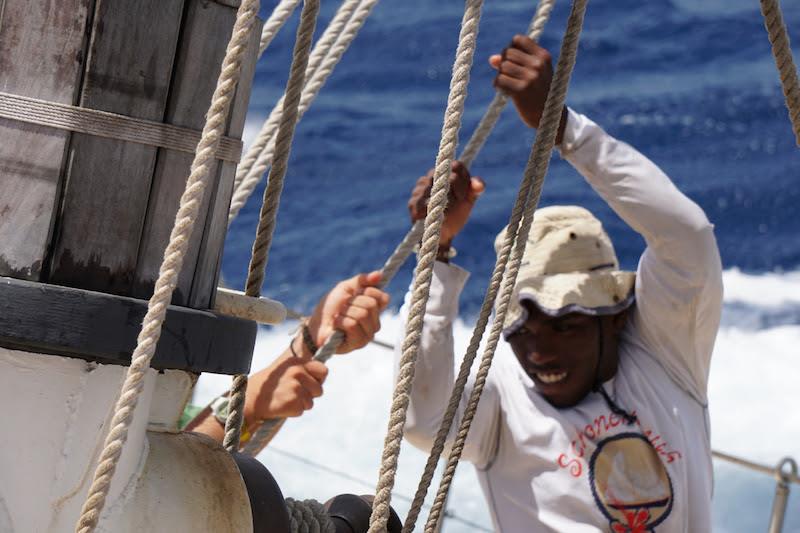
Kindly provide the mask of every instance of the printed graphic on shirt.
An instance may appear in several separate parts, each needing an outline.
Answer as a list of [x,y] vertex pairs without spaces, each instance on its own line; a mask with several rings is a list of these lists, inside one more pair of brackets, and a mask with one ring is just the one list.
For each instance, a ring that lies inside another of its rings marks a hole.
[[666,519],[671,511],[673,503],[673,489],[670,477],[655,448],[644,435],[637,433],[621,433],[600,441],[589,462],[589,480],[595,502],[608,520],[613,533],[648,533],[655,532],[655,527]]
[[[559,467],[566,470],[574,477],[580,477],[585,474],[588,460],[592,451],[606,438],[611,434],[623,429],[627,426],[620,416],[612,413],[597,416],[591,423],[577,429],[568,449],[557,457],[556,462]],[[659,433],[648,427],[643,426],[641,421],[637,418],[635,427],[640,430],[642,435],[648,440],[656,452],[667,465],[682,458],[682,453],[672,448]],[[631,414],[636,415],[635,410]]]

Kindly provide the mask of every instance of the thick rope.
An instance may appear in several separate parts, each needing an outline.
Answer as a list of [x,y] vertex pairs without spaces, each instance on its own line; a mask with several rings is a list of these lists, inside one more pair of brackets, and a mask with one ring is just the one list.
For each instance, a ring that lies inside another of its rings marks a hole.
[[[328,51],[321,47],[318,57],[320,62],[316,70],[309,77],[301,99],[298,120],[303,116],[322,88],[365,22],[369,14],[379,0],[361,0],[361,2],[352,4],[348,1],[340,10],[356,7],[355,11],[342,29],[336,35],[336,27],[332,28],[331,35],[337,37]],[[274,132],[270,132],[270,121],[281,120],[279,116],[268,119],[258,137],[244,158],[249,162],[254,156],[255,160],[249,169],[245,164],[237,174],[241,178],[232,197],[229,213],[229,223],[235,218],[271,164],[275,147]],[[323,44],[324,35],[319,44]]]
[[[508,97],[503,93],[498,91],[486,111],[459,158],[464,165],[469,168],[485,143],[500,117],[508,101]],[[535,14],[528,28],[528,36],[537,42],[555,5],[555,0],[540,0]]]
[[[275,162],[271,169],[268,184],[264,194],[255,241],[253,247],[246,284],[245,295],[252,297],[260,296],[281,194],[286,173],[297,120],[298,107],[303,86],[310,53],[312,40],[320,5],[320,0],[305,0],[297,33],[292,64],[286,90],[281,122],[277,137]],[[223,444],[228,451],[238,451],[243,417],[243,411],[247,382],[247,375],[238,375],[233,378],[232,386],[229,394],[229,415],[226,421],[225,434]]]
[[250,32],[259,10],[259,0],[243,0],[238,10],[236,20],[209,109],[203,131],[179,207],[160,270],[137,343],[111,422],[87,498],[83,506],[75,530],[80,533],[89,533],[95,529],[109,491],[115,470],[127,437],[128,431],[150,362],[155,352],[161,329],[177,280],[214,160],[214,153],[225,128],[227,114],[240,75],[241,61],[249,42]]
[[434,179],[428,208],[411,297],[409,314],[389,420],[387,436],[385,441],[380,474],[376,489],[369,531],[375,533],[386,531],[390,510],[391,491],[393,487],[415,365],[432,276],[449,189],[449,178],[457,144],[471,67],[475,49],[483,0],[467,0],[463,16],[440,144],[435,166]]
[[[414,225],[414,229],[407,234],[384,265],[381,271],[382,276],[377,288],[383,288],[390,283],[402,264],[421,238],[424,226],[421,221]],[[276,418],[265,421],[254,433],[251,438],[243,447],[244,453],[254,456],[264,449],[276,433],[278,428],[286,420],[282,418]],[[313,356],[315,360],[325,363],[332,357],[345,338],[343,332],[335,330]]]
[[761,0],[761,10],[772,47],[772,51],[779,74],[785,99],[796,140],[797,145],[800,146],[800,85],[798,81],[797,69],[793,60],[787,29],[783,20],[779,0]]
[[335,525],[326,512],[323,505],[315,500],[307,500],[301,501],[288,498],[285,501],[286,506],[289,513],[290,525],[292,533],[335,533],[336,529]]
[[575,0],[570,13],[554,78],[545,105],[541,122],[524,175],[524,181],[532,181],[532,188],[528,197],[521,226],[515,238],[511,230],[506,233],[501,254],[508,256],[513,243],[513,251],[504,280],[492,327],[476,377],[475,383],[450,453],[440,485],[425,527],[426,533],[432,533],[437,529],[447,495],[487,378],[497,344],[501,335],[503,324],[531,227],[559,127],[571,75],[576,61],[578,45],[588,0]]
[[262,31],[259,48],[259,57],[263,54],[279,31],[285,24],[300,2],[300,0],[281,0],[281,2],[276,6],[268,19],[264,24]]
[[[482,306],[480,314],[451,393],[449,401],[419,484],[402,530],[409,533],[413,530],[422,507],[453,421],[474,360],[504,274],[509,254],[503,249],[498,257]],[[471,157],[474,157],[484,144],[507,100],[505,96],[498,92],[467,147],[462,154],[461,162],[472,145],[474,151]],[[529,174],[524,174],[508,225],[508,232],[512,237],[516,235],[531,182]],[[554,6],[556,0],[541,0],[531,23],[529,33],[530,37],[535,40],[539,38]],[[493,116],[492,120],[486,119]]]
[[[239,188],[242,181],[249,172],[261,153],[274,138],[279,126],[285,98],[285,93],[276,104],[242,160],[238,166],[234,182],[234,197],[230,211],[238,212],[242,206],[235,198],[235,191]],[[306,75],[306,80],[310,79],[317,70],[319,65],[343,30],[345,24],[350,18],[356,7],[361,0],[344,0],[318,42],[316,43],[309,59]]]

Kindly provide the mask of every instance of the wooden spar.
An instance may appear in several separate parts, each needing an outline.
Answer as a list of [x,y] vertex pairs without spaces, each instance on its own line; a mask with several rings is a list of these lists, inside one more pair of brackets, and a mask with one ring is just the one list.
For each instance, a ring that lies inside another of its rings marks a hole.
[[[166,117],[166,123],[199,130],[204,126],[204,115],[212,95],[225,49],[223,45],[229,38],[237,12],[232,8],[202,0],[188,0],[179,45]],[[194,155],[162,148],[158,150],[157,160],[138,258],[132,293],[135,297],[148,298],[152,293],[171,228]],[[208,308],[216,285],[217,271],[225,233],[210,238],[207,231],[215,229],[207,218],[213,218],[213,210],[227,210],[231,193],[227,180],[232,183],[233,175],[227,176],[226,168],[236,167],[232,164],[216,162],[212,171],[214,178],[205,192],[198,219],[198,223],[193,232],[172,302],[176,305],[186,305],[196,308]],[[228,136],[241,137],[250,87],[249,82],[239,86],[229,117]],[[253,76],[261,25],[253,33],[255,42],[251,43],[242,73],[242,83]],[[196,276],[204,277],[200,295],[193,289],[193,285],[200,282]],[[214,271],[200,267],[211,263]],[[209,238],[213,242],[211,247],[203,246]]]
[[[194,281],[188,306],[196,308],[213,308],[216,291],[219,281],[223,245],[228,226],[228,217],[236,170],[236,164],[224,161],[221,165],[221,173],[213,205],[213,210],[208,217],[196,270],[193,277]],[[256,31],[252,33],[246,58],[242,65],[242,73],[236,96],[229,117],[228,136],[241,138],[243,132],[259,50],[263,21],[259,21]]]
[[[57,231],[49,281],[57,284],[123,295],[130,295],[144,217],[146,210],[157,149],[149,146],[75,133],[72,138],[63,204]],[[97,0],[80,105],[143,119],[159,121],[163,119],[170,87],[170,80],[181,21],[183,0]]]
[[[0,119],[0,203],[0,275],[30,280],[40,280],[54,220],[69,132]],[[4,0],[0,5],[0,89],[7,92],[70,105],[75,103],[79,92],[85,55],[86,26],[89,19],[90,0],[60,0],[56,2],[32,2],[28,0]]]

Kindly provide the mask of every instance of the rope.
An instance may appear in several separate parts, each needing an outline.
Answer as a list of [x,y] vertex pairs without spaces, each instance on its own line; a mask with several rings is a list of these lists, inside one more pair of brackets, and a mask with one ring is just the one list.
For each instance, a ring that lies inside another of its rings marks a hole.
[[285,501],[286,506],[289,513],[290,525],[292,533],[336,533],[336,527],[326,512],[322,504],[315,500],[307,500],[301,501],[288,498]]
[[[508,253],[505,248],[499,255],[482,305],[480,314],[451,393],[447,407],[405,522],[403,528],[403,533],[410,533],[414,528],[436,468],[457,411],[458,406],[490,315],[508,260]],[[495,108],[502,110],[507,98],[498,92],[495,98],[484,116],[481,125],[490,124],[487,128],[478,127],[463,154],[467,154],[472,144],[474,151],[472,158],[480,150],[500,114]],[[531,182],[529,174],[524,174],[508,225],[507,235],[516,235]],[[531,23],[529,33],[532,39],[538,39],[554,6],[555,0],[541,0]],[[491,122],[486,117],[495,117]]]
[[111,422],[87,498],[75,529],[80,533],[94,532],[111,485],[114,472],[121,454],[149,364],[154,354],[167,308],[174,290],[212,166],[214,153],[224,130],[228,111],[241,70],[241,60],[248,44],[250,31],[259,9],[259,0],[243,0],[238,10],[235,23],[208,112],[206,122],[180,203],[170,238],[143,324]]
[[[245,295],[253,297],[260,296],[280,199],[297,121],[297,112],[310,54],[312,40],[320,5],[320,0],[305,0],[297,33],[293,55],[293,59],[287,86],[280,127],[277,135],[275,164],[271,168],[268,185],[265,191],[255,241],[253,247],[246,284]],[[239,445],[247,380],[247,375],[238,375],[233,378],[232,386],[230,391],[229,416],[226,421],[225,434],[223,445],[229,451],[239,450]]]
[[[285,98],[285,93],[279,100],[273,109],[239,165],[236,174],[234,182],[234,192],[238,189],[242,181],[248,173],[262,152],[273,139],[279,126]],[[322,59],[326,55],[341,32],[345,24],[352,14],[356,6],[361,0],[345,0],[338,10],[312,51],[306,74],[306,79],[310,78],[318,67]],[[241,207],[236,200],[232,200],[230,211],[235,210],[237,214]],[[259,180],[264,171],[258,175]],[[229,217],[231,221],[235,217]]]
[[[419,241],[422,235],[423,224],[419,221],[400,243],[381,269],[382,276],[377,288],[383,288],[390,282],[414,247]],[[243,449],[244,453],[254,456],[264,449],[277,432],[278,428],[286,419],[276,418],[265,421],[254,433]],[[327,362],[336,351],[345,338],[341,331],[336,330],[315,353],[314,359],[323,363]]]
[[390,509],[391,490],[394,482],[416,359],[432,275],[449,188],[449,180],[461,123],[469,78],[469,73],[475,49],[482,4],[482,0],[467,0],[465,7],[453,71],[441,139],[435,166],[433,186],[428,208],[411,297],[410,310],[391,410],[388,430],[383,452],[381,469],[377,485],[369,531],[375,533],[386,530]]
[[272,13],[264,25],[262,31],[259,48],[259,57],[263,54],[274,38],[287,21],[301,0],[282,0],[274,9]]
[[[194,154],[201,137],[201,132],[168,124],[140,119],[114,113],[41,100],[0,91],[0,118],[8,119],[68,131],[169,149]],[[216,158],[236,163],[241,156],[242,144],[240,140],[222,136],[214,153]]]
[[[498,90],[463,151],[459,159],[465,166],[469,168],[495,126],[507,103],[508,97]],[[555,5],[555,0],[540,0],[537,9],[528,29],[528,35],[533,41],[538,41],[546,23]]]
[[[298,120],[303,116],[354,39],[365,22],[369,14],[379,0],[347,0],[339,10],[343,11],[340,23],[347,22],[342,29],[338,29],[338,23],[335,18],[328,27],[333,44],[326,50],[323,46],[326,35],[321,38],[319,43],[320,52],[315,58],[320,62],[314,73],[307,76],[308,80],[301,99]],[[229,223],[235,218],[257,185],[272,161],[274,150],[274,129],[274,123],[281,118],[279,114],[273,118],[272,113],[253,145],[248,151],[244,163],[237,172],[238,183],[235,187],[229,212]],[[344,15],[348,12],[353,13],[348,21]],[[355,12],[351,11],[355,7]]]
[[772,47],[772,51],[779,74],[785,99],[796,140],[797,145],[800,146],[800,87],[796,67],[793,60],[787,29],[783,20],[779,0],[761,0],[761,10]]
[[555,142],[570,79],[576,60],[578,44],[588,0],[575,0],[570,13],[554,78],[545,105],[541,122],[524,175],[524,181],[532,182],[521,225],[516,238],[510,229],[506,233],[500,255],[507,256],[510,252],[513,242],[513,250],[503,282],[500,299],[497,306],[493,324],[476,377],[475,383],[450,453],[425,529],[426,533],[436,531],[450,486],[473,418],[483,390],[501,332],[505,316],[512,293],[534,215]]

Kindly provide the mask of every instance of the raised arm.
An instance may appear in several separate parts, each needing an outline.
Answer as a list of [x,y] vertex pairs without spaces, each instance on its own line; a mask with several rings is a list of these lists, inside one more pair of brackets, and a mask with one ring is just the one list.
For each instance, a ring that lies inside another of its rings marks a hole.
[[[587,180],[620,217],[645,238],[647,246],[639,265],[636,286],[637,303],[631,326],[637,328],[652,354],[656,356],[674,380],[699,401],[705,404],[709,365],[721,309],[721,264],[712,226],[701,209],[677,189],[661,169],[629,145],[610,136],[588,118],[565,109],[559,133],[560,152]],[[517,36],[502,54],[491,58],[490,63],[499,71],[495,84],[510,95],[525,123],[537,128],[552,73],[549,54],[525,36]]]
[[[454,265],[447,264],[447,252],[453,239],[463,227],[476,200],[483,190],[483,183],[477,178],[471,178],[464,166],[456,162],[451,178],[451,197],[444,223],[440,248],[440,260],[436,262],[424,319],[424,323],[407,416],[405,434],[407,440],[424,451],[429,451],[434,441],[447,407],[455,377],[453,324],[458,315],[459,298],[469,273]],[[497,390],[490,379],[485,388],[461,458],[474,463],[479,467],[485,466],[493,456],[499,422]],[[424,218],[431,179],[430,175],[419,178],[408,205],[412,221]],[[409,295],[400,313],[405,325]],[[462,406],[471,389],[469,382],[462,396]],[[395,371],[399,360],[401,340],[395,353]],[[464,408],[459,408],[456,421],[460,420]],[[456,427],[452,427],[450,436],[454,435]]]

